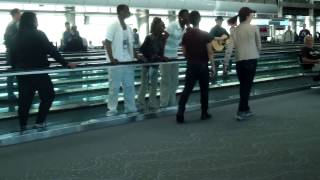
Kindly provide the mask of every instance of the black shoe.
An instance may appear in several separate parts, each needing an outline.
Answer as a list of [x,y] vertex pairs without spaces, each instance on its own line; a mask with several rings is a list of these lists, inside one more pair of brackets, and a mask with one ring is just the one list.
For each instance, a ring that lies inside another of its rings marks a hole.
[[212,116],[210,114],[206,113],[201,115],[201,120],[206,120],[211,118]]
[[316,76],[314,76],[313,79],[313,81],[317,81],[315,82],[320,81],[320,75]]
[[20,135],[21,135],[25,134],[27,129],[26,130],[26,126],[21,126],[20,129],[19,133],[20,131]]
[[184,123],[185,121],[184,120],[184,116],[182,115],[176,115],[176,119],[177,123]]

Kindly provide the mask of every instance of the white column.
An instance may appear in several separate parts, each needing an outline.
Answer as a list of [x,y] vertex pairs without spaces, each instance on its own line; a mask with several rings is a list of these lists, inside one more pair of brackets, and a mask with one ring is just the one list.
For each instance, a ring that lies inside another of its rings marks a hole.
[[278,18],[282,18],[283,16],[283,0],[278,0]]
[[149,34],[149,10],[147,10],[137,9],[136,12],[137,23],[139,36],[140,40],[140,42],[144,42],[143,41],[147,34]]
[[[314,13],[314,8],[310,8],[309,11],[309,22],[310,30],[309,28],[311,35],[312,33],[313,37],[315,37],[316,27],[316,23]],[[310,0],[310,4],[312,5],[314,4],[314,0]]]

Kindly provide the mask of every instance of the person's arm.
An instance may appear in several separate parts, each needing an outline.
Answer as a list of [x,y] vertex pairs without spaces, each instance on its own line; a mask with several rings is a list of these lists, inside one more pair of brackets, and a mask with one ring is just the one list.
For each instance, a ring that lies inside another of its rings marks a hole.
[[261,39],[259,30],[257,26],[255,26],[255,40],[257,48],[260,52],[261,49]]
[[4,36],[4,43],[7,48],[13,44],[10,43],[12,43],[14,36],[17,32],[18,30],[15,23],[11,23],[7,26]]
[[46,52],[59,63],[65,67],[75,68],[77,65],[74,63],[69,63],[65,61],[65,60],[58,51],[56,47],[49,41],[46,35],[42,32],[40,32],[40,38],[43,46]]
[[315,59],[317,60],[310,59],[306,57],[302,57],[302,63],[305,64],[319,64],[320,63],[320,59]]
[[106,50],[111,63],[114,64],[119,63],[119,61],[113,57],[112,46],[112,42],[110,40],[106,39],[105,42],[105,48]]
[[109,26],[107,30],[105,42],[105,49],[107,53],[109,59],[112,64],[120,63],[119,62],[119,60],[114,58],[113,54],[112,45],[113,41],[112,43],[114,37],[117,30],[117,28],[116,24],[113,24]]
[[150,59],[152,58],[152,53],[154,52],[150,52],[153,50],[150,49],[152,45],[151,42],[152,44],[151,39],[151,38],[149,35],[147,36],[146,37],[140,48],[140,52],[142,53],[145,58]]

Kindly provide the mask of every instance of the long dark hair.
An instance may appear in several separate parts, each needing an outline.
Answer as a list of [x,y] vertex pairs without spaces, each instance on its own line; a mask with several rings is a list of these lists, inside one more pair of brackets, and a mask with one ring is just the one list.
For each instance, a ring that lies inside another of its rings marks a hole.
[[157,26],[162,22],[161,18],[157,17],[155,17],[152,22],[151,24],[150,33],[155,35],[158,30],[159,27]]
[[37,27],[37,21],[36,14],[34,12],[28,11],[26,12],[24,12],[21,17],[19,26],[19,30],[21,31],[29,29],[36,29]]
[[232,16],[229,20],[228,18],[228,22],[227,20],[228,24],[236,24],[237,22],[238,16],[239,18],[240,23],[244,22],[245,21],[246,21],[248,15],[246,14],[240,14],[238,15],[237,15],[233,17]]
[[236,24],[237,20],[238,16],[239,18],[240,23],[244,22],[251,13],[256,13],[256,11],[251,9],[248,7],[242,7],[239,11],[238,13],[239,14],[233,17],[228,20],[228,24]]

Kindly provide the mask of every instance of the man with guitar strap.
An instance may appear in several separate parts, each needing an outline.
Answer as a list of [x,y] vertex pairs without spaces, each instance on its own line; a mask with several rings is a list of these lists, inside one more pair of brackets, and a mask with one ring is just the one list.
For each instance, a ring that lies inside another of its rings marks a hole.
[[[225,47],[220,45],[226,42],[225,41],[229,38],[229,33],[222,27],[223,17],[221,16],[217,16],[215,20],[216,21],[216,25],[211,29],[210,33],[209,33],[212,39],[213,39],[212,44],[216,52],[217,51],[222,51],[224,48]],[[220,61],[215,61],[215,67],[216,71],[211,75],[215,78],[213,79],[215,82],[217,76],[218,68],[221,63]]]

